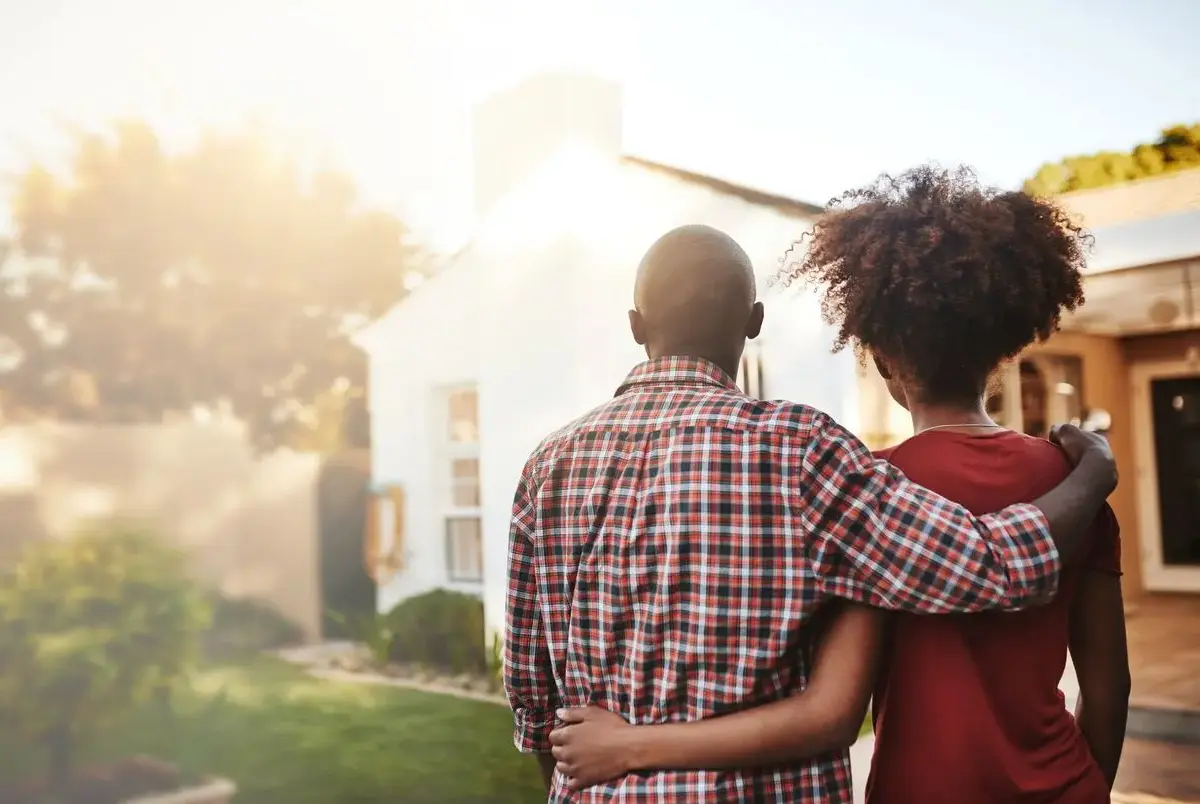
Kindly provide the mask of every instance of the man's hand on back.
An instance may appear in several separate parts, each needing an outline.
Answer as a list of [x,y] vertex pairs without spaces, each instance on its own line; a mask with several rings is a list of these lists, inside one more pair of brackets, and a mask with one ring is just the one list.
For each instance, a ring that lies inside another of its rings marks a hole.
[[1062,449],[1073,466],[1081,466],[1087,461],[1091,470],[1089,476],[1094,477],[1097,483],[1106,484],[1107,488],[1100,489],[1106,495],[1116,488],[1118,481],[1118,472],[1114,456],[1107,438],[1100,434],[1086,431],[1074,425],[1062,424],[1051,428],[1049,439]]

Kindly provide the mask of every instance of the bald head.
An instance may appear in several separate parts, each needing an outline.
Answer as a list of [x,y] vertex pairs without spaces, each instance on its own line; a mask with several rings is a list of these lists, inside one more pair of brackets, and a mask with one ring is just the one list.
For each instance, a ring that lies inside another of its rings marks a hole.
[[729,235],[708,226],[690,225],[677,228],[660,237],[649,249],[639,265],[634,296],[635,310],[629,314],[635,337],[646,348],[651,357],[679,354],[707,358],[729,371],[727,363],[732,360],[734,374],[746,339],[755,337],[761,325],[762,307],[757,303],[754,270],[748,255]]

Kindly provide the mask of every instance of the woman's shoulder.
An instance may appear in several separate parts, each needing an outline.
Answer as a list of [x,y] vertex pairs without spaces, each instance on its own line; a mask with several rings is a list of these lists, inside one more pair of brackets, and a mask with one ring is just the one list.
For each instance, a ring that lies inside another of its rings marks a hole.
[[1010,430],[1003,430],[998,432],[983,434],[964,433],[955,431],[942,431],[919,433],[889,447],[873,451],[874,457],[885,460],[891,460],[912,454],[923,454],[965,450],[975,450],[1016,453],[1034,460],[1041,460],[1066,465],[1066,458],[1061,449],[1047,439]]
[[919,434],[889,449],[876,452],[877,456],[891,462],[912,479],[935,490],[965,489],[977,486],[998,492],[1003,488],[1017,495],[1042,491],[1057,485],[1070,471],[1070,464],[1060,449],[1047,440],[1012,431],[1006,431],[981,435],[949,431]]

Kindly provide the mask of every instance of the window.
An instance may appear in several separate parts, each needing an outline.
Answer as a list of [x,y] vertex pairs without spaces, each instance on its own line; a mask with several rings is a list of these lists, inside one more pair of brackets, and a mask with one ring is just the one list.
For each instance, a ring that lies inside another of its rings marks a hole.
[[478,413],[477,394],[474,388],[454,390],[447,395],[447,438],[451,443],[460,444],[478,444]]
[[1082,361],[1078,356],[1037,354],[1007,364],[995,381],[987,405],[988,413],[1003,426],[1037,437],[1046,437],[1051,424],[1067,422],[1080,425],[1087,416],[1082,391]]
[[739,367],[737,383],[744,393],[755,399],[765,399],[765,394],[763,386],[763,372],[761,350],[758,344],[749,341],[743,354]]
[[453,581],[477,582],[482,580],[482,570],[483,564],[481,522],[479,515],[468,517],[447,517],[446,522],[446,557],[448,578]]
[[445,553],[447,576],[451,581],[479,583],[483,576],[483,561],[479,448],[478,397],[474,387],[461,387],[449,390],[443,397],[445,424],[439,469],[443,506]]
[[480,493],[479,462],[477,458],[454,458],[450,461],[451,507],[456,508],[480,508]]
[[991,378],[986,405],[987,414],[1001,426],[1018,431],[1023,431],[1022,412],[1022,394],[1020,369],[1017,361],[1009,361],[1001,367],[997,374]]
[[1020,361],[1021,399],[1023,430],[1026,434],[1037,437],[1046,437],[1052,424],[1068,422],[1079,425],[1084,417],[1082,390],[1082,361],[1078,356],[1062,355],[1036,355]]

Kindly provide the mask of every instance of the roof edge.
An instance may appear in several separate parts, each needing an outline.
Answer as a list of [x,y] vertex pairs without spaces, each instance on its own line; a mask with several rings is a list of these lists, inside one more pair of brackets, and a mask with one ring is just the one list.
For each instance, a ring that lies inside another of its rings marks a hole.
[[640,157],[629,155],[622,155],[621,162],[663,174],[687,182],[705,186],[717,192],[741,198],[750,203],[774,208],[796,217],[808,218],[822,214],[826,207],[790,197],[768,192],[715,177]]

